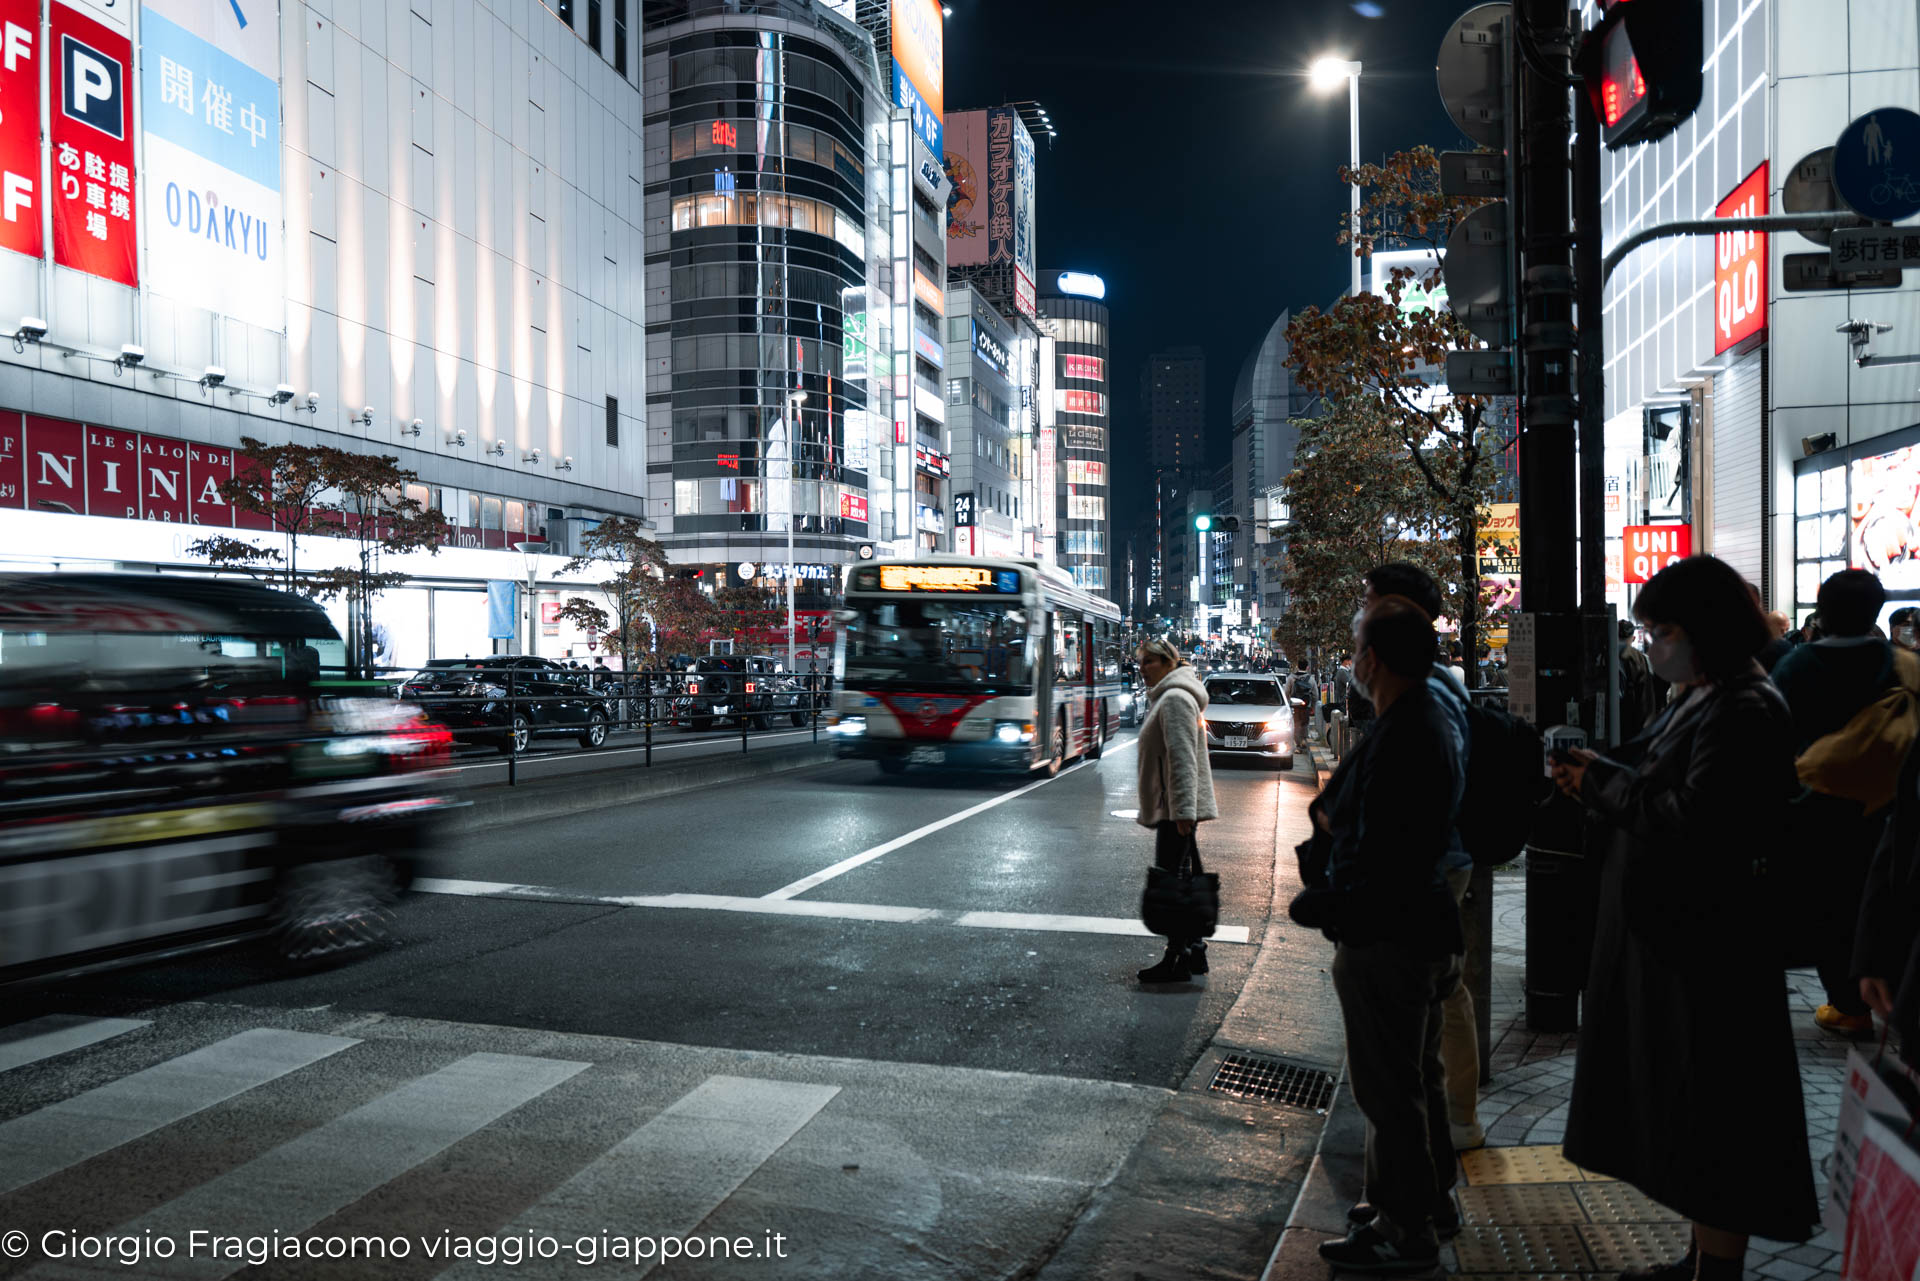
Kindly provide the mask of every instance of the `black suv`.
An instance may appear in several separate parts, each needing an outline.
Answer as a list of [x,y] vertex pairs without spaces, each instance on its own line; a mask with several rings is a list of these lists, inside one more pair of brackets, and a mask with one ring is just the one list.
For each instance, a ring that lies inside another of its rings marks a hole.
[[591,673],[567,669],[548,659],[530,656],[496,656],[484,658],[434,660],[399,687],[399,697],[422,707],[437,720],[459,732],[460,741],[478,740],[496,743],[503,753],[525,752],[536,735],[570,735],[586,750],[603,747],[616,715],[612,698],[590,684]]
[[787,716],[795,727],[806,724],[808,702],[800,685],[784,672],[780,661],[769,656],[711,655],[696,659],[683,677],[681,696],[675,700],[675,720],[683,720],[695,731],[708,730],[722,719],[764,730],[776,716]]
[[370,688],[321,680],[321,645],[337,652],[341,641],[323,611],[309,600],[251,584],[157,574],[0,574],[0,922],[0,982],[107,963],[246,934],[269,934],[286,957],[313,960],[348,953],[384,938],[397,895],[413,881],[444,799],[449,732]]

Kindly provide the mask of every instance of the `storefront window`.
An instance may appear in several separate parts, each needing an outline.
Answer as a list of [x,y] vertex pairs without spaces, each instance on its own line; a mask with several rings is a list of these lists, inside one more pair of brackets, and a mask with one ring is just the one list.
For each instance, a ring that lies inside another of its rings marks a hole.
[[509,534],[524,535],[526,526],[525,517],[525,506],[522,502],[510,500],[505,503],[505,529]]

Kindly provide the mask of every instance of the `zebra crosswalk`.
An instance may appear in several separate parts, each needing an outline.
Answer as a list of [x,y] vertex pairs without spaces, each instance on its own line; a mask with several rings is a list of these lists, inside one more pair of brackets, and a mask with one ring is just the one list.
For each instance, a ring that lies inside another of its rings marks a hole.
[[245,1272],[266,1276],[479,1278],[511,1259],[515,1276],[576,1275],[582,1263],[611,1260],[642,1276],[666,1255],[671,1276],[739,1276],[741,1251],[770,1264],[762,1276],[901,1275],[942,1259],[942,1276],[1005,1275],[1046,1249],[1142,1135],[1168,1092],[1110,1082],[696,1047],[338,1012],[185,1005],[114,1019],[56,1016],[0,1028],[0,1276],[218,1278]]

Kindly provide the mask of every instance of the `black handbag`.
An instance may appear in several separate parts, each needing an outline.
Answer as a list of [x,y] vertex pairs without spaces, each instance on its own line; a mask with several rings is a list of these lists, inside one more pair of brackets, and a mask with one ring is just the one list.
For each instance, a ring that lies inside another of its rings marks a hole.
[[1202,869],[1195,840],[1189,835],[1187,849],[1179,869],[1167,869],[1157,865],[1148,869],[1141,907],[1142,920],[1149,932],[1170,938],[1193,939],[1214,935],[1218,923],[1219,877]]

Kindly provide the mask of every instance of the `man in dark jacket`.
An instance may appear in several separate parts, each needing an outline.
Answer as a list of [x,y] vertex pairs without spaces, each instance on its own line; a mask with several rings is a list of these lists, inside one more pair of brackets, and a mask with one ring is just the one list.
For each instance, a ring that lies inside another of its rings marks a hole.
[[1868,873],[1857,924],[1853,965],[1862,1000],[1892,1026],[1902,1059],[1920,1071],[1920,752],[1909,752],[1897,785],[1892,815]]
[[[1842,728],[1896,683],[1892,645],[1873,633],[1886,594],[1873,573],[1849,569],[1830,576],[1819,588],[1815,612],[1823,638],[1790,650],[1770,672],[1792,713],[1798,754],[1813,742]],[[1850,1037],[1872,1033],[1872,1017],[1851,972],[1855,923],[1870,860],[1884,828],[1884,814],[1865,815],[1859,802],[1812,792],[1800,802],[1806,829],[1822,834],[1822,883],[1808,887],[1813,950],[1828,1001],[1816,1011],[1815,1022],[1826,1030]]]
[[1365,1168],[1368,1201],[1350,1212],[1355,1226],[1347,1239],[1322,1243],[1319,1253],[1342,1270],[1382,1273],[1426,1271],[1438,1265],[1438,1232],[1457,1232],[1459,1219],[1450,1199],[1455,1169],[1440,1049],[1444,1003],[1459,981],[1463,945],[1459,914],[1443,874],[1465,781],[1454,733],[1427,680],[1436,657],[1436,635],[1428,615],[1403,597],[1386,597],[1370,607],[1359,625],[1352,679],[1372,698],[1378,718],[1333,776],[1312,812],[1321,836],[1313,843],[1310,885],[1292,906],[1296,922],[1323,929],[1338,945],[1331,970],[1346,1030],[1350,1087],[1367,1122]]

